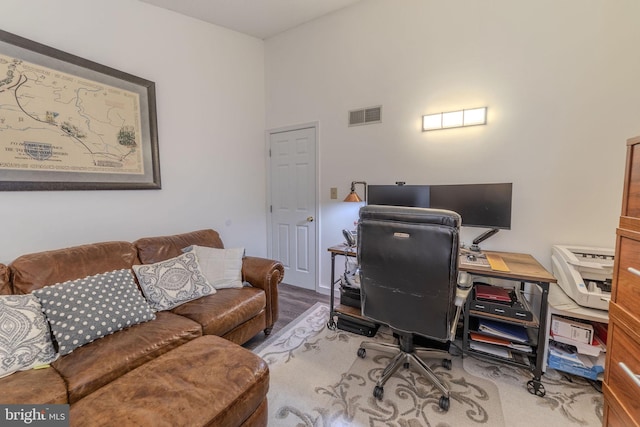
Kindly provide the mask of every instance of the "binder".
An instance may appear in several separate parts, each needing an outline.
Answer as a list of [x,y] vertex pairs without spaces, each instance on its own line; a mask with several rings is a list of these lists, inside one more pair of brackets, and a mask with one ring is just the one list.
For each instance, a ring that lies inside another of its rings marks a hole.
[[493,301],[498,301],[507,303],[511,303],[512,299],[510,294],[509,289],[498,286],[494,286],[481,284],[475,284],[475,292],[476,298],[488,300]]
[[488,319],[479,319],[478,327],[478,331],[487,334],[503,338],[513,342],[528,343],[529,339],[526,328],[522,326],[505,323]]

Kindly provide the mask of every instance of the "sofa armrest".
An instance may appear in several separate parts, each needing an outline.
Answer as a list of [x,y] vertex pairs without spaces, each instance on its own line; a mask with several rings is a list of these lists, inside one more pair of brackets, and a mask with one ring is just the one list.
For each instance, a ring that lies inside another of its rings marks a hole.
[[281,262],[264,258],[248,256],[243,258],[242,271],[243,280],[249,283],[253,286],[264,290],[266,294],[266,326],[265,333],[268,334],[278,318],[278,296],[277,285],[283,280],[284,274],[284,268]]
[[10,280],[10,271],[8,267],[4,264],[0,264],[0,295],[7,295],[12,293],[12,290]]

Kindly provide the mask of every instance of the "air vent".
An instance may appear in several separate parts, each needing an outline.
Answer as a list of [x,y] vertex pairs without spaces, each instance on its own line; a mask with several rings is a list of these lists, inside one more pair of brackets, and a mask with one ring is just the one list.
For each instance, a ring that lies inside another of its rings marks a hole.
[[380,123],[381,121],[381,106],[375,106],[377,107],[372,107],[349,111],[349,126],[353,126],[369,124]]

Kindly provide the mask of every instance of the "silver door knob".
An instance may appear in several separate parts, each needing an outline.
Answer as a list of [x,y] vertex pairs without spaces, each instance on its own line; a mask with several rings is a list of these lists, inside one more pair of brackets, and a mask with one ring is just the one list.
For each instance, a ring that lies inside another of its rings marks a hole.
[[315,219],[311,216],[309,216],[308,218],[307,216],[307,221],[309,222],[313,222],[314,220]]

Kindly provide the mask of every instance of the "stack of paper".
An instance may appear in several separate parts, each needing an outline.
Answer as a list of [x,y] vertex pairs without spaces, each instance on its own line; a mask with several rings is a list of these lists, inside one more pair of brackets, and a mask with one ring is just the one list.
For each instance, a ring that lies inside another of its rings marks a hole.
[[582,376],[595,380],[604,372],[605,358],[605,353],[602,353],[597,357],[588,356],[580,354],[574,351],[572,346],[560,343],[554,341],[550,341],[548,359],[548,366],[552,368]]
[[497,337],[480,334],[475,332],[471,332],[470,335],[471,339],[474,341],[497,345],[529,353],[533,352],[533,348],[529,345],[511,341],[507,339]]
[[484,343],[483,342],[471,341],[469,344],[471,349],[500,357],[507,359],[511,359],[513,358],[511,353],[507,348],[499,347]]
[[570,345],[576,347],[578,353],[583,354],[590,356],[597,357],[602,353],[606,352],[606,345],[596,336],[594,340],[596,342],[592,345],[582,343],[565,337],[556,335],[551,330],[550,334],[552,339],[558,342]]

